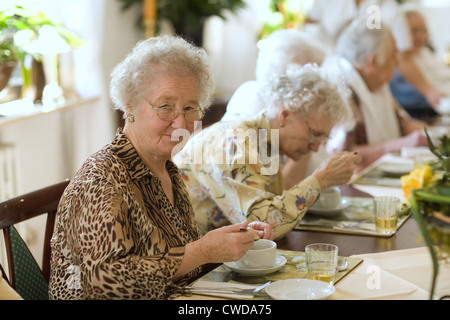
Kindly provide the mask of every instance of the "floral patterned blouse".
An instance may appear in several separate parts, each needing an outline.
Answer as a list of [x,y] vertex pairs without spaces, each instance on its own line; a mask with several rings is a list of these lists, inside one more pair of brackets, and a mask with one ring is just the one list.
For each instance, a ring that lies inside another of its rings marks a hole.
[[173,162],[168,161],[166,166],[171,176],[175,200],[175,207],[171,204],[163,191],[160,181],[144,164],[125,134],[119,132],[111,143],[89,158],[71,181],[60,201],[55,230],[51,243],[52,248],[51,271],[49,294],[51,299],[165,299],[172,298],[183,291],[181,286],[192,280],[200,271],[200,267],[173,283],[172,278],[179,267],[183,258],[185,245],[200,238],[186,190],[178,169]]
[[204,233],[212,229],[225,225],[239,223],[246,220],[253,221],[261,221],[272,224],[276,238],[280,238],[293,229],[300,219],[304,216],[308,209],[316,200],[320,191],[320,185],[316,178],[311,176],[302,181],[291,189],[283,191],[283,182],[278,163],[275,170],[267,170],[277,158],[269,156],[272,149],[272,132],[269,121],[264,113],[259,113],[254,119],[240,122],[219,122],[203,130],[190,139],[184,148],[174,159],[182,173],[182,177],[188,189],[200,231]]

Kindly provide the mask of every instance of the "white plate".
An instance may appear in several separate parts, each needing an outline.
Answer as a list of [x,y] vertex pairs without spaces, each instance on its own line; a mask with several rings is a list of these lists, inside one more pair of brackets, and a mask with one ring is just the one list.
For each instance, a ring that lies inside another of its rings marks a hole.
[[382,171],[386,174],[393,176],[397,176],[406,175],[410,173],[414,168],[414,164],[412,163],[381,163],[379,167],[381,171]]
[[272,267],[259,269],[257,268],[250,268],[242,267],[235,262],[225,262],[224,264],[231,269],[236,272],[244,275],[255,276],[259,276],[264,275],[275,272],[285,265],[287,260],[284,256],[278,255],[277,256],[276,261]]
[[334,216],[338,214],[349,207],[351,202],[347,199],[343,198],[341,198],[341,202],[336,208],[332,209],[328,209],[312,206],[308,211],[309,213],[320,216]]
[[288,279],[274,282],[265,288],[266,293],[274,299],[279,300],[323,300],[327,298],[332,295],[335,291],[334,286],[322,281],[305,279]]

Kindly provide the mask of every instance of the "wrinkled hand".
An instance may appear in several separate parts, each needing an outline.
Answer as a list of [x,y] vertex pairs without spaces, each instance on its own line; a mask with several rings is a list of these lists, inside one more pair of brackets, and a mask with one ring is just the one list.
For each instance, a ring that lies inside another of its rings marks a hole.
[[259,231],[257,231],[252,228],[248,228],[246,232],[241,232],[239,228],[247,228],[249,225],[248,220],[240,224],[227,226],[213,230],[205,234],[199,241],[201,245],[198,249],[200,254],[207,263],[219,263],[235,261],[239,259],[253,246],[255,237]]
[[347,183],[351,178],[357,166],[362,160],[361,156],[357,153],[351,152],[341,152],[334,155],[327,160],[322,163],[313,173],[313,174],[318,180],[322,190],[332,186],[339,186]]
[[248,226],[256,231],[257,231],[258,236],[262,239],[266,239],[273,240],[275,236],[272,230],[272,226],[269,224],[263,222],[255,221],[250,223],[249,222]]

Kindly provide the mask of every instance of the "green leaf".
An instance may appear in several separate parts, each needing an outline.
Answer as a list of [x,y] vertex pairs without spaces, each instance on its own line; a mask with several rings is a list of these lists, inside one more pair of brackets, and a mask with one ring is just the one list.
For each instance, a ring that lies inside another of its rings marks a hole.
[[439,268],[437,254],[432,240],[426,227],[426,225],[422,215],[420,211],[416,200],[416,196],[417,190],[413,190],[410,199],[411,209],[418,225],[422,235],[429,250],[432,259],[433,269],[432,282],[431,286],[429,299],[432,300],[434,294],[437,276],[438,276]]

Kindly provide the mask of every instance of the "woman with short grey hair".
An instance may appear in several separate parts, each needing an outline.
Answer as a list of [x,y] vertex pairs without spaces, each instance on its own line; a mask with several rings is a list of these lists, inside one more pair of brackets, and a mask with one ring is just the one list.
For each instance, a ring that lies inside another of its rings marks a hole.
[[326,56],[324,49],[310,36],[301,30],[291,29],[282,29],[274,32],[267,37],[258,42],[258,56],[256,61],[255,80],[246,81],[236,90],[228,103],[226,112],[222,119],[229,120],[243,119],[265,108],[264,101],[261,101],[258,95],[259,87],[261,82],[274,76],[285,73],[288,65],[293,64],[304,65],[308,63],[315,63],[320,65]]
[[325,115],[333,115],[334,126],[341,125],[352,126],[353,120],[353,116],[349,107],[348,102],[350,91],[338,74],[334,74],[326,71],[313,64],[307,64],[301,68],[295,65],[288,65],[286,73],[263,82],[260,88],[259,94],[266,105],[266,113],[269,118],[275,117],[282,106],[287,110],[300,113],[306,115],[313,111]]
[[193,46],[189,43],[180,38],[175,38],[168,36],[160,36],[162,37],[148,39],[137,44],[129,55],[120,63],[116,66],[111,74],[111,78],[110,95],[114,106],[125,114],[127,106],[131,106],[136,104],[138,100],[145,96],[147,89],[158,81],[159,77],[150,77],[149,72],[153,73],[160,71],[170,75],[189,74],[194,75],[198,83],[199,93],[199,105],[205,112],[210,106],[213,98],[215,87],[212,66],[206,52],[202,49]]
[[[194,213],[178,169],[171,160],[172,152],[179,142],[174,138],[176,130],[194,131],[194,123],[201,120],[205,109],[209,107],[214,90],[210,63],[203,49],[197,48],[178,37],[165,36],[153,38],[139,43],[133,51],[112,73],[111,95],[116,107],[124,112],[126,120],[125,127],[117,133],[113,141],[89,158],[72,179],[60,201],[55,229],[52,241],[51,277],[49,287],[49,296],[53,299],[171,299],[184,292],[183,286],[197,278],[205,264],[239,260],[253,244],[255,236],[273,238],[271,227],[261,222],[250,224],[246,222],[216,230],[201,237],[194,220]],[[240,232],[240,228],[245,228],[248,232]]]
[[345,101],[345,93],[333,77],[324,73],[317,65],[291,65],[286,74],[277,75],[266,82],[262,90],[262,96],[270,107],[248,119],[236,121],[221,121],[205,129],[192,137],[184,148],[174,159],[181,170],[183,179],[187,187],[199,227],[202,232],[230,224],[241,223],[245,221],[261,221],[272,225],[276,239],[280,238],[293,229],[314,203],[321,191],[331,186],[337,186],[347,183],[351,177],[354,169],[361,159],[358,154],[345,152],[337,154],[321,164],[312,175],[301,181],[297,181],[292,188],[284,189],[279,165],[278,156],[283,155],[295,161],[299,160],[312,151],[317,151],[320,145],[328,139],[332,128],[339,122],[345,122],[352,113]]

